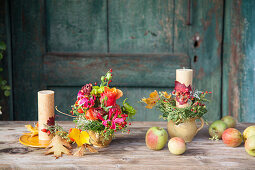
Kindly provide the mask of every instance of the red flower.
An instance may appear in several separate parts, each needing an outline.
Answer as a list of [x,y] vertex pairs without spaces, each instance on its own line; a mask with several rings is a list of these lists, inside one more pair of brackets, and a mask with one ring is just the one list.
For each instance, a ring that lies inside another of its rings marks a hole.
[[85,116],[87,120],[97,120],[98,119],[97,116],[96,116],[92,113],[94,113],[94,108],[89,108],[91,109],[87,110]]
[[111,89],[107,87],[104,88],[104,93],[101,94],[100,102],[102,102],[104,99],[104,103],[106,107],[111,106],[117,105],[116,104],[116,100],[122,96],[123,94],[121,90],[115,88],[111,88]]

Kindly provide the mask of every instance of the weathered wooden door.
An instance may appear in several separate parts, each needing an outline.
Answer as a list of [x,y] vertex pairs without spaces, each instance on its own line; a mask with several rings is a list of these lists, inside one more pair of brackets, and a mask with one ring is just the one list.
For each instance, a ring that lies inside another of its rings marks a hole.
[[[11,10],[14,93],[14,120],[35,120],[37,116],[37,91],[47,88],[56,91],[55,102],[60,109],[67,112],[75,101],[76,94],[83,84],[91,82],[99,82],[100,78],[108,69],[112,68],[114,77],[112,85],[120,88],[129,99],[128,101],[138,110],[136,120],[145,121],[153,121],[158,120],[159,112],[154,110],[146,110],[138,101],[144,96],[148,96],[153,89],[168,91],[173,89],[175,77],[175,69],[184,67],[193,68],[195,71],[194,86],[199,89],[213,91],[208,117],[210,121],[220,117],[221,105],[221,48],[222,36],[223,2],[219,0],[214,1],[208,0],[167,0],[163,1],[155,0],[67,0],[63,1],[55,0],[40,0],[26,1],[14,0],[10,2]],[[59,114],[58,119],[65,120],[70,119]]]

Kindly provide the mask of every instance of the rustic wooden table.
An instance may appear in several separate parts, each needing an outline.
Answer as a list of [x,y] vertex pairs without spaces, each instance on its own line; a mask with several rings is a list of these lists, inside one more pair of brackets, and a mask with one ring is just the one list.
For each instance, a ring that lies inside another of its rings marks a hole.
[[[32,124],[33,122],[10,122],[0,122],[0,169],[4,168],[25,169],[110,169],[114,168],[127,169],[125,168],[134,169],[196,169],[200,168],[205,169],[255,169],[255,158],[248,155],[245,151],[243,144],[236,148],[227,147],[220,141],[213,141],[209,140],[208,127],[204,127],[198,134],[192,142],[187,144],[187,149],[185,153],[180,156],[173,155],[168,151],[167,144],[164,149],[159,151],[153,151],[148,149],[145,144],[145,133],[149,127],[154,126],[166,127],[166,122],[134,122],[131,128],[131,135],[118,133],[108,148],[101,149],[98,154],[89,154],[82,157],[77,157],[65,155],[57,159],[51,155],[44,156],[45,149],[32,148],[24,146],[18,142],[18,139],[23,132],[27,132],[24,126],[26,124]],[[73,122],[58,122],[67,129],[73,126]],[[249,124],[238,124],[237,128],[242,132]]]

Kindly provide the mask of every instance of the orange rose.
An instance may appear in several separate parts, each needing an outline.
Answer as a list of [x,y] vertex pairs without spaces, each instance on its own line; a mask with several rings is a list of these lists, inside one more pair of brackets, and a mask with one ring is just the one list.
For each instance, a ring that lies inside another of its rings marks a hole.
[[94,116],[93,111],[94,113],[94,108],[90,108],[90,109],[86,111],[85,118],[88,120],[97,120],[98,118]]
[[123,94],[121,90],[115,88],[111,88],[111,89],[107,87],[104,88],[104,93],[101,94],[100,102],[102,102],[107,96],[107,98],[104,102],[104,103],[106,107],[111,106],[117,105],[116,104],[116,100],[120,98],[120,96],[121,98]]

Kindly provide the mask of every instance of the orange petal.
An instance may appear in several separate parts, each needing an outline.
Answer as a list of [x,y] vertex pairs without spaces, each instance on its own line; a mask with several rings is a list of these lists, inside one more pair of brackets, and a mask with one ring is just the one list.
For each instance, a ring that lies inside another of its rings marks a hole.
[[123,92],[121,90],[117,89],[115,90],[117,90],[117,94],[116,99],[118,99],[123,96]]
[[159,96],[156,90],[154,92],[150,93],[150,98],[158,99],[159,97]]

